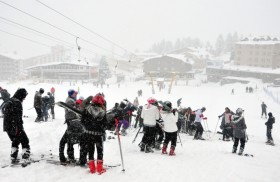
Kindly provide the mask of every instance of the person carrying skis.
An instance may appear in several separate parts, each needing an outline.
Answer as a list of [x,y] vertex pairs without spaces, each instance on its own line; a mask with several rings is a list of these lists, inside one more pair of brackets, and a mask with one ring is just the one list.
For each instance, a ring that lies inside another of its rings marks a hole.
[[[71,162],[75,162],[74,152],[74,148],[73,146],[74,144],[68,131],[66,130],[61,139],[59,145],[59,158],[62,165],[66,165],[67,162]],[[75,107],[76,96],[79,93],[72,89],[71,88],[68,92],[68,96],[65,102],[65,103],[71,107]],[[67,128],[68,128],[71,121],[77,119],[77,115],[72,111],[65,109],[65,123],[67,124]],[[64,152],[65,146],[67,143],[67,149],[68,161],[67,160],[65,157]]]
[[272,132],[273,124],[275,123],[275,119],[270,111],[268,114],[269,117],[268,120],[265,124],[267,127],[267,131],[266,135],[267,137],[267,142],[265,143],[269,144],[274,145],[273,139],[272,136]]
[[174,150],[175,151],[177,139],[177,133],[178,129],[177,125],[178,117],[178,112],[175,111],[177,110],[172,110],[172,104],[170,101],[166,101],[165,100],[164,105],[168,107],[168,108],[163,107],[161,112],[160,113],[161,117],[163,121],[163,128],[165,132],[165,139],[163,143],[162,152],[162,154],[167,154],[167,147],[170,141],[171,141],[171,145],[169,154],[170,156],[174,156],[175,154]]
[[153,98],[150,98],[146,101],[149,103],[144,106],[143,107],[141,115],[141,118],[143,118],[144,132],[144,134],[141,142],[139,145],[141,151],[145,151],[146,153],[153,152],[154,152],[151,147],[154,139],[154,135],[155,131],[156,121],[160,119],[159,110],[157,106],[158,105],[157,100]]
[[205,107],[201,107],[203,108],[196,110],[198,111],[195,111],[196,116],[195,119],[194,124],[196,127],[196,132],[194,136],[195,141],[196,140],[200,139],[201,140],[205,140],[202,136],[204,130],[202,124],[201,125],[202,119],[204,120],[208,118],[206,117],[204,117],[203,113],[206,109]]
[[261,116],[262,118],[264,114],[265,116],[266,119],[267,117],[267,113],[266,108],[267,110],[267,105],[263,102],[262,101],[261,108],[262,112]]
[[55,100],[54,93],[52,92],[48,92],[47,94],[49,97],[49,107],[51,110],[52,119],[55,119],[55,111],[54,113]]
[[245,147],[246,137],[246,130],[247,128],[243,114],[244,110],[240,108],[239,107],[236,111],[236,114],[232,116],[232,121],[231,123],[233,127],[233,131],[234,143],[232,151],[232,153],[236,153],[239,142],[240,141],[241,143],[240,148],[238,154],[238,155],[242,155]]
[[11,157],[12,163],[18,162],[17,161],[19,144],[23,145],[22,146],[22,158],[27,160],[30,156],[30,149],[29,140],[23,126],[23,122],[22,118],[23,114],[23,110],[22,103],[28,94],[26,90],[23,88],[19,88],[10,100],[8,100],[3,111],[4,116],[3,125],[3,129],[5,133],[6,131],[12,143],[11,148]]
[[35,122],[37,122],[44,121],[43,116],[43,109],[42,111],[43,107],[42,94],[44,93],[44,89],[42,88],[40,88],[38,92],[37,90],[34,97],[34,107],[36,111],[37,115],[37,119],[36,117]]
[[231,120],[231,116],[235,114],[227,107],[226,108],[224,113],[218,116],[219,120],[222,116],[222,120],[220,128],[222,129],[223,137],[223,141],[230,141],[230,135],[232,138],[232,128],[230,124]]
[[[103,136],[105,132],[107,123],[106,113],[105,106],[105,101],[104,97],[100,94],[96,94],[92,99],[91,103],[84,109],[81,122],[83,124],[85,131],[81,138],[80,145],[80,160],[79,162],[80,166],[84,166],[86,163],[87,159],[86,158],[88,153],[88,158],[89,160],[88,165],[91,173],[95,173],[96,171],[100,174],[101,174],[107,171],[103,168]],[[95,146],[97,150],[97,159],[96,164],[98,165],[95,165],[94,154],[95,150]]]

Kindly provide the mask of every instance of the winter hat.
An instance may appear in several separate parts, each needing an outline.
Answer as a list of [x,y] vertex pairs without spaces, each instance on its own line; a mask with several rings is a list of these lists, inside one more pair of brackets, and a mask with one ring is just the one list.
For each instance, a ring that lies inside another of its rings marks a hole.
[[44,89],[42,88],[40,88],[39,91],[39,93],[43,94],[44,93]]
[[150,97],[150,99],[149,97],[147,101],[148,103],[148,107],[146,108],[150,108],[151,103],[152,104],[154,104],[158,101],[154,98]]
[[98,94],[96,95],[92,98],[92,102],[93,104],[104,105],[105,101],[104,97],[102,95]]
[[71,89],[68,91],[68,96],[70,97],[75,93],[77,93],[75,90]]
[[273,116],[271,112],[269,112],[268,115],[270,117],[272,117]]
[[84,98],[85,97],[81,96],[80,95],[79,100],[84,100]]
[[19,88],[15,93],[13,97],[16,98],[22,102],[26,97],[28,95],[28,91],[27,93],[26,89],[22,88]]

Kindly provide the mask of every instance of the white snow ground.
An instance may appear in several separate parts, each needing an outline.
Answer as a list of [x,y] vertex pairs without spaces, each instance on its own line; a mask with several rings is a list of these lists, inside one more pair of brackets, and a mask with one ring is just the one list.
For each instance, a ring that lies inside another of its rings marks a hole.
[[[171,100],[175,106],[177,98],[182,98],[182,106],[190,106],[195,109],[205,106],[207,109],[205,114],[208,118],[209,129],[213,132],[218,121],[218,117],[227,106],[234,111],[241,106],[245,111],[245,117],[249,139],[245,147],[245,153],[253,154],[254,157],[239,156],[231,153],[233,142],[224,142],[218,139],[222,135],[210,133],[211,138],[205,141],[194,141],[190,135],[180,134],[183,143],[183,147],[178,143],[176,150],[176,156],[161,155],[160,151],[146,154],[139,151],[138,144],[142,137],[140,133],[135,143],[131,144],[137,130],[132,129],[128,131],[128,135],[121,138],[125,172],[121,171],[122,167],[113,168],[101,175],[89,174],[88,169],[77,167],[67,167],[50,164],[43,161],[31,165],[25,168],[0,168],[0,182],[20,182],[24,181],[33,182],[48,182],[53,181],[60,182],[83,181],[102,181],[106,182],[128,181],[141,182],[145,181],[162,182],[172,181],[181,182],[185,181],[230,182],[238,181],[251,182],[276,182],[280,180],[279,166],[280,162],[280,134],[278,104],[273,102],[262,90],[262,86],[259,82],[257,92],[250,94],[245,92],[246,85],[238,84],[225,85],[221,87],[217,84],[203,84],[199,87],[185,86],[174,86],[171,95],[167,94],[167,88],[160,93],[156,88],[156,95],[151,95],[151,88],[143,82],[126,82],[119,89],[117,85],[111,85],[102,89],[87,85],[79,85],[81,96],[93,95],[100,91],[104,92],[108,103],[108,109],[113,107],[114,103],[126,98],[132,101],[136,96],[138,89],[143,89],[143,97],[139,98],[141,105],[145,104],[148,97],[153,96],[159,100]],[[45,84],[31,85],[26,82],[15,84],[0,83],[2,87],[7,89],[12,95],[19,86],[27,89],[29,94],[23,104],[24,114],[30,117],[23,119],[26,132],[30,140],[32,154],[48,154],[50,149],[53,154],[58,154],[59,141],[66,128],[64,124],[64,109],[55,106],[56,117],[54,121],[39,124],[34,122],[36,115],[34,109],[29,110],[33,105],[33,98],[36,90],[43,87],[47,92],[53,85],[56,89],[56,101],[65,101],[68,89],[73,88],[77,89],[78,85],[72,88],[68,83],[61,85]],[[260,117],[262,100],[268,105],[268,112],[272,112],[276,119],[272,133],[276,146],[266,145],[266,128],[264,124],[267,120]],[[114,139],[105,141],[104,164],[114,164],[121,163],[118,141]],[[9,163],[10,147],[11,143],[6,133],[0,131],[0,165]],[[75,156],[79,154],[78,146],[75,146]],[[231,88],[235,88],[235,94],[231,95]],[[2,119],[0,119],[0,130],[2,130]],[[203,137],[207,138],[206,132]]]

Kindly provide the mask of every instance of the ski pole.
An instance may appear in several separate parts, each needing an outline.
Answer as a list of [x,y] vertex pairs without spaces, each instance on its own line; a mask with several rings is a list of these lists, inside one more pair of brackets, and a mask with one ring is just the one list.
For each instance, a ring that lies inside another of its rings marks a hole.
[[178,131],[177,133],[178,137],[181,144],[182,149],[183,147],[182,142]]
[[205,129],[206,129],[205,133],[206,133],[207,138],[209,139],[209,135],[208,131],[206,131],[208,130],[205,123],[205,120],[203,118],[203,124]]
[[218,118],[218,121],[216,125],[215,130],[212,137],[213,139],[216,133],[218,124],[220,120],[220,118]]
[[208,133],[208,136],[210,140],[210,132],[208,124],[208,120],[206,118],[206,121],[205,121]]
[[124,172],[125,171],[124,166],[123,156],[122,151],[121,145],[120,136],[118,128],[118,121],[119,123],[118,119],[115,118],[116,128],[116,129],[118,136],[118,142],[120,151],[122,166],[122,171]]
[[30,108],[28,110],[34,109],[34,107]]
[[141,125],[133,141],[131,142],[134,143],[142,127],[142,125]]

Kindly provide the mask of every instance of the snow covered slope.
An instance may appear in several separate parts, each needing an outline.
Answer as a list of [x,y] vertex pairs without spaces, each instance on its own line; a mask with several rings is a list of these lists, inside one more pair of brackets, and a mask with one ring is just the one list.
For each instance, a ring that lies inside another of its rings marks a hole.
[[[89,174],[88,169],[77,167],[68,167],[53,165],[42,161],[31,165],[25,168],[6,168],[0,169],[0,182],[20,182],[24,181],[33,182],[48,182],[53,181],[60,182],[83,181],[105,182],[118,181],[148,182],[153,181],[168,182],[172,181],[181,182],[185,181],[230,182],[240,181],[249,182],[276,182],[280,180],[279,166],[280,162],[280,144],[279,105],[273,102],[262,90],[262,85],[258,84],[258,90],[251,94],[245,92],[246,85],[236,84],[221,86],[214,84],[204,84],[199,87],[181,86],[173,86],[171,95],[167,94],[168,88],[159,92],[156,88],[156,94],[152,95],[151,89],[145,82],[127,83],[121,84],[120,89],[116,84],[102,89],[94,87],[90,84],[70,87],[68,83],[61,85],[44,84],[32,85],[23,82],[19,84],[10,85],[0,83],[2,87],[7,89],[12,95],[18,87],[25,87],[29,93],[23,104],[24,114],[30,117],[24,119],[24,127],[30,140],[31,152],[35,155],[52,153],[58,155],[59,142],[66,128],[64,124],[64,110],[55,106],[56,120],[39,124],[34,122],[36,115],[34,109],[30,109],[33,105],[34,92],[42,87],[47,92],[53,85],[56,89],[56,101],[65,101],[69,88],[80,89],[80,96],[94,95],[98,92],[104,92],[108,103],[108,108],[113,107],[114,103],[126,98],[133,102],[139,88],[143,90],[143,96],[139,98],[140,105],[145,104],[148,97],[152,96],[159,100],[170,100],[175,107],[177,99],[182,98],[182,106],[190,106],[194,110],[202,107],[206,107],[205,115],[208,119],[209,128],[212,132],[209,139],[204,141],[197,141],[187,134],[180,134],[182,140],[183,148],[179,142],[175,150],[176,156],[169,157],[158,152],[148,154],[140,152],[138,145],[143,134],[138,135],[136,142],[132,143],[138,129],[130,129],[127,136],[121,138],[126,173],[121,172],[122,167],[113,168],[101,175]],[[235,111],[239,106],[245,110],[245,119],[248,129],[249,140],[245,147],[245,153],[253,154],[255,157],[247,157],[231,154],[233,142],[224,142],[218,139],[222,136],[213,134],[220,114],[223,113],[225,106]],[[261,118],[261,104],[262,100],[268,105],[268,111],[274,114],[276,121],[272,133],[276,146],[266,145],[266,128],[264,124],[267,120]],[[117,164],[121,163],[117,139],[104,142],[104,164]],[[6,133],[0,132],[0,165],[9,163],[10,142]],[[75,146],[75,156],[78,157],[79,153],[78,146]],[[233,87],[236,95],[230,95]],[[0,119],[0,130],[2,131],[2,119]],[[206,132],[203,137],[207,138]]]

